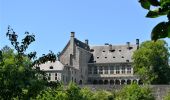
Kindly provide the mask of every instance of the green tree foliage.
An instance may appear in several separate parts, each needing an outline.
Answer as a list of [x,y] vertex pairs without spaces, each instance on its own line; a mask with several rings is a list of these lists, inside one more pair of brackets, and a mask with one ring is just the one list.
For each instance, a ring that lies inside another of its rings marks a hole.
[[125,86],[121,91],[120,90],[118,94],[117,92],[116,100],[155,100],[151,92],[151,89],[150,89],[146,86],[141,87],[138,85],[134,83],[133,84]]
[[[35,68],[38,64],[43,63],[47,61],[55,61],[56,59],[55,55],[51,52],[48,54],[41,57],[37,59],[35,59],[36,57],[36,52],[32,52],[28,54],[25,53],[25,52],[30,44],[35,41],[35,37],[34,35],[30,35],[29,32],[25,32],[26,35],[24,39],[22,39],[22,42],[18,42],[18,35],[9,27],[8,26],[8,31],[6,34],[6,35],[9,39],[11,43],[14,47],[14,50],[13,50],[6,46],[0,50],[0,99],[4,100],[8,100],[16,98],[17,99],[28,99],[36,97],[36,96],[47,84],[48,83],[45,78],[44,79],[45,74],[39,70],[38,70]],[[15,50],[15,54],[14,52]]]
[[168,64],[169,53],[168,52],[168,46],[166,42],[162,40],[159,40],[155,42],[151,41],[147,41],[142,43],[139,49],[135,51],[133,55],[134,65],[134,72],[140,76],[143,81],[143,82],[147,83],[156,84],[168,84],[170,81],[170,68]]
[[103,90],[98,90],[100,91],[96,91],[93,96],[92,99],[93,100],[114,100],[113,94],[110,92]]
[[[168,19],[168,21],[166,22],[164,21],[157,24],[153,29],[151,33],[151,38],[152,40],[156,40],[162,38],[166,38],[166,37],[170,38],[170,0],[139,0],[140,3],[143,8],[148,10],[148,12],[146,16],[146,17],[151,18],[155,18],[166,15]],[[153,8],[155,9],[150,9]]]
[[170,91],[164,98],[163,100],[170,100]]

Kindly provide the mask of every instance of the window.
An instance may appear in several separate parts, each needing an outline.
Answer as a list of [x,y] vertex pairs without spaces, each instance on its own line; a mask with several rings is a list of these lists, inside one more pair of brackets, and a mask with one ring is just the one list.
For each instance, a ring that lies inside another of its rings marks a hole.
[[50,66],[49,69],[53,69],[53,66]]
[[103,74],[103,67],[101,66],[99,66],[99,74]]
[[104,50],[103,52],[105,52]]
[[99,59],[99,57],[96,58]]
[[88,74],[92,74],[92,66],[89,66],[88,69]]
[[94,74],[97,74],[97,66],[94,66]]
[[127,74],[131,74],[131,67],[127,67]]
[[55,73],[55,80],[57,80],[57,73]]
[[90,52],[94,52],[94,49],[90,49]]
[[116,70],[116,74],[120,74],[120,69],[117,65]]
[[124,58],[124,56],[120,57],[123,58]]
[[107,58],[106,56],[105,58]]
[[48,80],[51,80],[51,73],[48,73]]
[[104,74],[108,74],[108,66],[105,66],[104,69]]
[[36,67],[37,70],[40,70],[40,67]]
[[115,58],[115,56],[112,57]]
[[121,50],[118,51],[121,52]]
[[114,74],[114,66],[110,66],[110,74]]
[[125,74],[125,66],[122,66],[122,74]]

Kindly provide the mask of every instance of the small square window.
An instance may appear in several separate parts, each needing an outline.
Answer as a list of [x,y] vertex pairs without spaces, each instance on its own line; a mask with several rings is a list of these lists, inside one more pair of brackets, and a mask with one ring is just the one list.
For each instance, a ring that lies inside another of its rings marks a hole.
[[105,58],[107,58],[106,56]]
[[121,52],[121,50],[118,51]]
[[103,52],[105,52],[104,50]]
[[53,66],[48,67],[51,69],[53,69]]
[[99,59],[99,57],[96,58]]
[[112,57],[115,58],[115,56]]
[[120,57],[123,58],[124,58],[124,56]]

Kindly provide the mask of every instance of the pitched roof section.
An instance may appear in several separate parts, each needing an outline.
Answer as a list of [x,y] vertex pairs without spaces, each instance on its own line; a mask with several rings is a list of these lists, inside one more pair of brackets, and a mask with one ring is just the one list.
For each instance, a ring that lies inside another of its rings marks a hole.
[[91,52],[93,55],[93,57],[94,61],[92,62],[99,63],[117,63],[122,62],[120,63],[127,62],[132,62],[132,58],[133,52],[137,49],[137,45],[130,45],[130,47],[129,49],[127,45],[122,45],[112,46],[106,45],[104,46],[95,46],[91,47]]
[[49,61],[43,64],[39,65],[40,69],[41,70],[48,71],[46,70],[51,71],[55,71],[53,70],[58,71],[60,71],[64,69],[64,65],[59,61],[51,62]]
[[90,48],[88,44],[84,43],[79,40],[75,38],[74,39],[76,46],[77,46],[84,49],[88,51],[90,50]]

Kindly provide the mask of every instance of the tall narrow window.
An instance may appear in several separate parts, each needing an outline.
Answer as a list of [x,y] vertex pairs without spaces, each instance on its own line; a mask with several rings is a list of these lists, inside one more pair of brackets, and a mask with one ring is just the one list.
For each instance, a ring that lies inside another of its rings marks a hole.
[[92,74],[92,66],[88,66],[88,74]]
[[120,70],[119,66],[116,66],[116,74],[120,74]]
[[48,73],[48,80],[51,80],[51,73]]
[[99,66],[99,74],[103,74],[103,67],[101,66]]
[[104,66],[104,74],[108,74],[108,66]]
[[122,72],[121,70],[122,74],[125,74],[125,66],[122,66]]
[[55,73],[55,80],[57,80],[57,73]]
[[131,67],[127,67],[127,74],[131,74]]
[[92,73],[97,74],[97,66],[94,66],[94,72]]
[[114,66],[110,66],[110,74],[114,74]]

